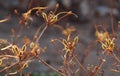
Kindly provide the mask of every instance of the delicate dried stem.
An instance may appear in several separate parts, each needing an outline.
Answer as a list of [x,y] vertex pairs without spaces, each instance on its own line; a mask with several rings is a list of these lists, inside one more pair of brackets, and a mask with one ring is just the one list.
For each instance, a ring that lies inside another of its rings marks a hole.
[[111,54],[113,58],[115,58],[116,61],[120,63],[120,59],[112,52]]
[[19,59],[19,57],[10,55],[1,55],[0,58],[6,57],[9,58],[14,58]]
[[38,43],[43,34],[47,28],[48,27],[47,24],[39,35],[36,41],[34,42],[37,43]]
[[113,36],[115,36],[114,26],[113,13],[113,0],[110,0],[110,7],[111,5],[110,15],[111,19],[110,17],[111,21],[110,20],[111,24],[111,25]]
[[1,51],[5,50],[13,46],[12,45],[12,44],[9,45],[1,49]]
[[38,57],[36,57],[39,61],[48,67],[52,69],[58,73],[63,76],[64,76],[66,75],[62,73],[52,66],[46,63],[42,58]]
[[34,0],[29,0],[28,8],[29,10],[32,6],[32,4]]
[[80,68],[84,70],[83,71],[87,74],[87,71],[86,70],[80,62],[77,56],[75,56],[75,59],[79,65]]
[[19,63],[20,71],[19,69],[20,73],[20,76],[22,76],[22,67],[21,69],[22,65],[20,61]]
[[10,16],[7,17],[7,18],[0,20],[0,23],[8,21],[10,18]]
[[11,68],[16,65],[20,63],[18,62],[13,63],[11,66],[7,67],[3,68],[5,69],[0,70],[0,73],[6,71],[6,70]]
[[101,59],[101,61],[97,67],[95,69],[93,76],[97,76],[98,73],[102,66],[106,60],[105,59]]
[[41,29],[42,25],[45,25],[43,24],[41,25],[40,25],[36,32],[34,36],[33,41],[36,39],[37,39],[37,37],[39,33],[39,32]]

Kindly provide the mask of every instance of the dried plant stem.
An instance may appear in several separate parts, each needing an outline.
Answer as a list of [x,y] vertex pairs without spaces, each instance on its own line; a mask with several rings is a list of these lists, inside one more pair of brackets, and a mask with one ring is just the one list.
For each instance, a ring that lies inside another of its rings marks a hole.
[[48,25],[47,24],[39,35],[35,42],[37,44],[45,31],[47,29]]
[[0,70],[0,73],[6,71],[8,69],[9,69],[14,66],[20,63],[18,62],[13,63],[11,66],[7,67],[3,68],[5,69]]
[[45,65],[58,73],[63,76],[64,76],[66,75],[62,73],[52,66],[46,63],[42,58],[38,57],[37,58],[38,60]]
[[97,76],[98,73],[102,66],[105,62],[105,59],[101,59],[101,61],[97,67],[95,69],[93,76]]
[[32,6],[33,0],[30,0],[28,4],[28,8],[29,10]]
[[20,69],[20,76],[22,76],[22,69]]
[[0,56],[0,58],[14,58],[18,59],[18,57],[17,56],[7,55],[4,55]]
[[33,41],[36,39],[37,39],[37,37],[39,33],[39,32],[41,29],[42,25],[45,25],[43,24],[39,26],[34,36]]
[[64,66],[65,72],[65,76],[68,76],[68,70],[67,63],[66,54],[64,57]]
[[80,62],[77,56],[75,56],[75,59],[79,65],[80,68],[84,70],[83,71],[87,74],[87,71],[86,70]]
[[111,21],[111,25],[113,36],[115,36],[114,25],[114,24],[113,20],[114,22],[113,17],[113,2],[114,1],[110,0],[110,7],[111,5],[110,15],[111,19],[110,17]]
[[111,54],[113,58],[115,58],[116,61],[120,63],[120,59],[113,53]]
[[22,76],[22,66],[21,62],[19,62],[19,66],[20,70],[19,69],[20,75],[21,76]]

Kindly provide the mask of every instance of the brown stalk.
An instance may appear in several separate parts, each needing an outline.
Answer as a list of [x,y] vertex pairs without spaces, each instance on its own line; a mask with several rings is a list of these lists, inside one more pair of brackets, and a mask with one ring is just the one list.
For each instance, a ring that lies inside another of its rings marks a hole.
[[52,66],[46,63],[42,58],[38,57],[36,57],[38,60],[48,67],[52,69],[58,73],[63,76],[64,76],[66,75],[62,73]]
[[105,62],[105,59],[101,59],[101,61],[95,69],[93,76],[97,76],[98,73],[102,66]]
[[120,59],[112,52],[111,54],[114,59],[118,62],[120,63]]
[[19,66],[20,70],[19,69],[20,75],[21,76],[22,76],[22,70],[21,66],[22,68],[22,64],[23,63],[19,62]]
[[33,41],[36,40],[40,30],[41,30],[42,25],[45,25],[43,24],[41,25],[40,25],[36,32],[34,36]]
[[18,59],[18,57],[17,56],[7,55],[4,55],[0,56],[0,58],[5,57],[11,58],[15,58]]
[[39,35],[35,42],[37,44],[45,31],[46,30],[48,26],[46,24],[44,28],[42,31]]
[[110,0],[110,7],[111,7],[110,11],[110,15],[111,19],[110,17],[111,21],[111,25],[113,36],[115,36],[114,25],[113,12],[113,0]]
[[67,58],[65,54],[64,59],[64,63],[63,61],[64,65],[65,76],[68,76],[68,72],[66,71],[68,71],[67,64],[67,59],[65,58]]
[[16,65],[20,63],[18,62],[13,63],[11,66],[10,66],[3,68],[5,69],[0,70],[0,73],[6,71],[6,70],[11,68]]
[[33,2],[33,1],[34,0],[29,0],[28,7],[29,10],[32,6]]
[[87,71],[86,70],[80,62],[79,58],[76,56],[75,55],[75,59],[79,65],[79,66],[87,75]]

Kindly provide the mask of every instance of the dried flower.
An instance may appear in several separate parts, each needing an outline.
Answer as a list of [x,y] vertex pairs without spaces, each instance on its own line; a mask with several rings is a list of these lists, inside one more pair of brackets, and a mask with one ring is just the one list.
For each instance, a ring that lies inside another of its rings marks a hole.
[[108,39],[109,35],[108,32],[102,32],[96,31],[96,35],[98,39],[98,41],[104,41],[107,37]]
[[33,20],[30,15],[31,15],[31,14],[33,10],[38,10],[36,11],[37,15],[39,11],[40,12],[48,7],[35,7],[29,10],[25,13],[22,14],[22,18],[20,20],[20,24],[22,24],[27,25],[28,23],[28,21],[33,21]]
[[37,56],[41,53],[41,48],[40,50],[39,44],[36,44],[33,42],[30,43],[31,53],[32,55]]
[[27,47],[25,43],[20,50],[20,48],[17,47],[19,46],[13,45],[12,48],[12,53],[17,56],[20,57],[22,56],[24,52],[26,52]]
[[99,29],[97,28],[96,28],[96,35],[98,39],[98,40],[101,44],[102,48],[104,51],[103,53],[107,52],[108,53],[113,52],[115,45],[114,41],[115,39],[116,38],[111,38],[108,32],[107,31],[106,32],[104,28],[104,33],[102,30],[101,32],[97,30]]
[[62,43],[64,46],[64,50],[66,50],[66,53],[71,52],[75,49],[76,42],[77,44],[78,42],[78,36],[75,37],[74,40],[71,40],[70,38],[70,34],[67,39],[68,40],[63,39]]
[[102,49],[110,52],[113,52],[115,45],[114,40],[116,39],[114,38],[110,39],[112,38],[108,38],[106,39],[104,40],[106,41],[101,42],[102,46]]
[[[67,16],[72,14],[76,16],[76,15],[71,12],[72,11],[64,12],[60,12],[56,14],[56,11],[59,6],[57,3],[55,11],[50,11],[48,14],[44,12],[42,12],[42,16],[47,24],[47,25],[51,25],[57,22],[63,18]],[[59,18],[60,15],[64,15],[60,17]]]
[[[99,26],[95,26],[96,32],[95,33],[96,37],[97,35],[98,41],[103,41],[107,38],[109,37],[109,33],[105,30],[107,29],[104,29],[104,27],[100,25]],[[103,30],[98,30],[98,27],[101,27],[102,29]]]

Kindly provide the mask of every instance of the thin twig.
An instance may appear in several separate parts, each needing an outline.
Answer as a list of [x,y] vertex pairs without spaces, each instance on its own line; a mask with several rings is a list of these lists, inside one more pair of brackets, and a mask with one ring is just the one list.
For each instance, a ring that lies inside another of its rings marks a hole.
[[44,29],[42,31],[39,35],[35,42],[36,43],[38,43],[43,34],[47,28],[49,26],[45,25]]
[[114,1],[110,0],[110,7],[111,5],[110,15],[111,19],[110,17],[111,21],[111,25],[113,36],[115,36],[114,26],[113,13],[113,2]]
[[28,7],[29,10],[32,6],[33,0],[29,0]]
[[37,37],[39,33],[39,32],[41,29],[41,28],[44,24],[43,22],[43,24],[39,26],[39,27],[35,33],[33,40],[33,42],[36,38],[37,40]]
[[20,62],[15,62],[17,63],[13,63],[11,66],[7,67],[3,68],[5,69],[0,70],[0,73],[6,71],[6,70],[11,68],[19,63]]
[[112,57],[116,59],[116,61],[120,63],[120,59],[113,53],[112,54],[111,53]]
[[48,67],[52,69],[58,73],[63,76],[64,76],[66,75],[62,73],[52,66],[48,64],[42,59],[39,57],[37,57],[38,60]]
[[22,66],[21,62],[19,62],[19,66],[20,68],[19,73],[20,71],[20,76],[22,76]]
[[9,58],[14,58],[18,59],[20,57],[9,55],[1,55],[0,58],[6,57]]
[[98,73],[102,66],[105,62],[106,60],[105,59],[101,59],[101,61],[95,69],[93,76],[97,76]]
[[83,69],[83,70],[87,75],[87,71],[86,70],[80,62],[77,56],[75,56],[75,59],[78,63],[81,69]]

